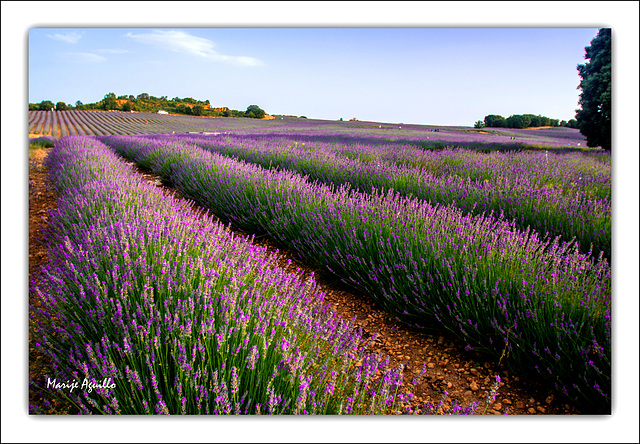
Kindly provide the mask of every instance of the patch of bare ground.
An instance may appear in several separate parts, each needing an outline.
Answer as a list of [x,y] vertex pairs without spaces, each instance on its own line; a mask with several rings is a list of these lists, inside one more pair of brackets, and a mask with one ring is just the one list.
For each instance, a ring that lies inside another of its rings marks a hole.
[[[389,355],[392,366],[405,365],[405,377],[404,384],[414,395],[413,407],[428,402],[435,404],[440,400],[445,390],[449,395],[446,407],[455,399],[463,408],[472,402],[479,402],[478,414],[537,415],[580,414],[576,407],[557,400],[550,388],[531,378],[509,372],[495,361],[484,359],[473,352],[465,352],[463,343],[447,332],[436,330],[425,332],[413,330],[382,311],[369,296],[346,286],[333,276],[299,261],[293,253],[281,247],[266,237],[256,238],[240,230],[234,230],[235,235],[251,239],[256,244],[267,248],[269,252],[277,256],[277,264],[291,272],[308,275],[312,272],[325,295],[325,300],[343,319],[352,320],[362,329],[364,338],[378,337],[369,348],[369,352]],[[37,282],[37,269],[48,262],[47,251],[42,238],[42,229],[47,225],[47,213],[55,207],[55,194],[42,166],[45,150],[39,150],[38,154],[30,159],[29,180],[29,283]],[[29,343],[29,376],[35,380],[44,380],[48,367],[46,360]],[[139,173],[166,193],[180,199],[184,198],[180,192],[162,184],[158,177],[145,171]],[[486,399],[497,374],[502,380],[495,402],[487,408]],[[29,403],[44,408],[39,391],[30,389]],[[410,382],[421,370],[426,365],[426,374],[421,383],[414,387]],[[211,212],[191,202],[197,212],[215,217]],[[38,301],[30,293],[30,303],[37,305]],[[58,412],[65,406],[55,405]],[[30,338],[33,327],[30,323]]]
[[[29,297],[30,315],[36,312],[32,309],[39,305],[39,301],[32,289],[38,283],[41,267],[47,264],[49,260],[48,253],[43,234],[43,230],[47,227],[49,214],[56,206],[56,194],[49,180],[47,171],[43,163],[49,148],[34,149],[29,152],[29,182],[28,191],[29,205],[28,228],[29,236],[28,259]],[[29,316],[29,380],[46,387],[46,377],[51,374],[51,366],[46,357],[35,348],[33,340],[37,322],[46,322],[50,320]],[[43,390],[35,387],[29,387],[29,404],[38,407],[42,412],[52,414],[54,410],[60,413],[67,411],[67,406],[55,400],[49,405],[43,401]]]

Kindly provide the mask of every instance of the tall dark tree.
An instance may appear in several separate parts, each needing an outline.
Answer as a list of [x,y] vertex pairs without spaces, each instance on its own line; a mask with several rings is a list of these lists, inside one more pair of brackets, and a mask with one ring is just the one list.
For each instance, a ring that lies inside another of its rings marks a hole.
[[506,120],[503,116],[499,115],[487,115],[484,119],[484,123],[486,127],[505,127],[506,125]]
[[585,47],[585,58],[588,62],[577,66],[581,80],[578,89],[582,90],[579,101],[581,108],[576,111],[576,118],[580,132],[587,138],[587,145],[591,147],[600,146],[607,151],[611,151],[611,28],[599,29],[598,33],[589,46]]
[[109,93],[108,93],[104,96],[102,105],[104,110],[112,110],[117,108],[116,96],[115,93],[111,92]]
[[256,105],[251,105],[246,108],[245,115],[248,117],[252,117],[260,119],[264,118],[266,114],[266,112]]
[[522,129],[526,128],[530,126],[531,120],[530,116],[525,115],[516,114],[509,116],[506,120],[506,128],[515,128]]
[[192,107],[192,114],[196,116],[202,116],[204,112],[204,107],[201,105],[196,105]]
[[48,111],[54,108],[54,106],[55,106],[53,102],[48,100],[43,100],[45,101],[40,102],[39,107],[40,110]]
[[541,116],[537,115],[529,114],[524,114],[524,118],[528,117],[529,118],[529,122],[528,127],[538,127],[543,126],[542,123]]

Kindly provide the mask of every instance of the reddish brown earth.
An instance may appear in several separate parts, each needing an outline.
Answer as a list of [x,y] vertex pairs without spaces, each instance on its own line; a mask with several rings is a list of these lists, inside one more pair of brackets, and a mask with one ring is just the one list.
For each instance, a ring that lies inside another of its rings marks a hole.
[[[29,235],[28,262],[29,284],[30,288],[38,282],[38,270],[48,262],[49,258],[43,236],[43,230],[47,225],[49,212],[56,207],[56,194],[49,182],[47,172],[43,165],[43,161],[49,149],[42,148],[29,153],[29,212],[28,225]],[[29,321],[29,376],[30,380],[45,382],[47,374],[51,374],[48,360],[32,346],[31,341],[34,329],[33,321]],[[40,391],[29,389],[29,403],[38,406],[48,413],[54,413],[48,406],[43,405]],[[38,305],[38,301],[33,292],[29,291],[29,306]],[[66,411],[65,406],[57,402],[52,402],[57,411]]]
[[[304,273],[314,272],[318,283],[326,294],[325,298],[339,315],[346,319],[355,321],[362,329],[365,337],[378,336],[369,351],[390,355],[392,366],[405,365],[405,386],[426,365],[428,371],[419,386],[411,388],[417,403],[437,403],[445,389],[449,394],[447,405],[454,399],[463,407],[474,401],[480,403],[479,413],[498,415],[507,411],[511,415],[563,415],[580,413],[577,408],[556,399],[551,390],[534,379],[509,372],[495,361],[484,359],[472,352],[466,352],[462,343],[446,332],[438,331],[427,333],[414,331],[388,316],[374,304],[367,295],[353,290],[343,285],[334,277],[299,262],[291,252],[280,249],[266,237],[253,241],[279,256],[278,264],[293,272]],[[41,150],[30,160],[29,177],[30,184],[29,199],[29,282],[37,278],[37,269],[48,261],[46,247],[42,240],[42,229],[47,225],[46,215],[55,205],[55,194],[48,181],[46,173],[42,166],[45,150]],[[48,367],[46,360],[30,347],[29,358],[30,362],[29,371],[31,377],[44,378]],[[493,384],[495,375],[499,375],[502,381],[495,403],[486,408],[486,396]],[[141,172],[146,178],[177,198],[181,198],[179,192],[162,186],[154,175]],[[30,404],[42,406],[42,400],[30,390]],[[250,237],[245,233],[237,231],[238,235]]]

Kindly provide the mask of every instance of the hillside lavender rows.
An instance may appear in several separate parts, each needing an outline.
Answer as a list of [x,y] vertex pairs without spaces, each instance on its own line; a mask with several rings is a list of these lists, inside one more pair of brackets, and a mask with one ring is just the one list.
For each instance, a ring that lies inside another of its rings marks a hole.
[[194,145],[136,137],[100,137],[119,153],[156,172],[187,195],[229,221],[248,230],[268,234],[289,247],[302,258],[330,270],[351,285],[367,292],[392,314],[417,327],[443,326],[467,341],[469,347],[492,355],[517,371],[533,371],[555,384],[558,390],[570,398],[592,406],[610,404],[611,328],[611,270],[606,260],[598,260],[579,252],[574,244],[545,239],[531,229],[522,230],[512,221],[487,215],[468,215],[454,205],[437,205],[389,190],[364,193],[348,187],[312,183],[294,172],[269,170],[206,151]]
[[[337,317],[322,301],[322,295],[312,280],[284,272],[263,249],[231,235],[228,228],[192,210],[188,203],[176,200],[140,178],[135,171],[103,144],[89,137],[69,136],[57,143],[46,160],[60,197],[47,236],[52,263],[43,269],[42,283],[33,290],[42,304],[31,306],[32,320],[36,325],[35,344],[52,363],[54,372],[47,379],[63,386],[56,393],[72,402],[81,413],[126,414],[281,414],[394,413],[404,407],[400,390],[403,369],[388,369],[388,358],[367,354],[361,332]],[[110,377],[114,387],[89,391],[68,389],[70,383],[85,379],[97,384]],[[29,381],[34,389],[40,387],[47,398],[56,392],[42,381]],[[478,406],[473,405],[455,412],[472,413]]]

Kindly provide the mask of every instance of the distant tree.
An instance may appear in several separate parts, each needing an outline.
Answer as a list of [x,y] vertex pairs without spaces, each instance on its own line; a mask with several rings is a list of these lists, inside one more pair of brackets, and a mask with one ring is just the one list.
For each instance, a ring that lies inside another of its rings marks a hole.
[[579,128],[578,123],[579,122],[575,119],[571,119],[566,123],[566,127],[573,128]]
[[39,110],[39,104],[31,103],[29,103],[28,108],[29,111],[34,111]]
[[[259,106],[255,105],[250,105],[245,112],[246,113],[247,117],[252,117],[260,119],[264,118],[266,114],[264,110],[262,110]],[[252,114],[252,116],[249,116],[249,114]]]
[[232,110],[228,109],[225,109],[223,112],[223,116],[226,117],[232,117],[233,115],[233,114]]
[[559,119],[550,119],[549,122],[549,126],[556,127],[560,126],[560,122]]
[[528,126],[535,127],[543,126],[541,118],[542,117],[531,114],[525,114],[524,117],[529,119],[529,123]]
[[201,105],[195,105],[194,107],[193,105],[192,111],[191,109],[193,115],[199,116],[203,115],[204,111],[204,107]]
[[46,100],[39,103],[39,109],[45,111],[51,110],[55,106],[53,102],[48,100]]
[[484,128],[485,126],[484,122],[480,120],[478,121],[476,121],[474,125],[474,128]]
[[133,95],[129,95],[128,98],[128,100],[132,100],[131,101],[135,100],[135,96]]
[[105,95],[103,99],[102,108],[105,110],[112,110],[117,108],[116,96],[114,93],[110,92]]
[[530,125],[531,121],[530,117],[523,115],[516,114],[509,116],[506,120],[506,127],[510,128],[514,128],[521,129],[526,128]]
[[499,115],[487,115],[484,119],[484,123],[486,127],[506,127],[506,120],[503,116]]
[[179,113],[188,115],[192,114],[192,110],[191,107],[186,106],[184,103],[182,103],[178,105],[177,110]]
[[77,102],[76,100],[75,106],[77,107],[81,107],[83,104],[79,99]]
[[57,104],[56,102],[56,107],[55,107],[57,111],[62,111],[67,110],[67,106],[66,103],[62,102],[58,102]]
[[142,93],[137,96],[137,99],[142,100],[149,100],[149,96],[150,97],[148,93]]
[[125,112],[129,112],[131,111],[133,106],[131,102],[127,101],[128,102],[124,102],[121,107],[121,110]]
[[576,118],[580,132],[587,138],[587,146],[592,147],[600,146],[607,151],[611,151],[611,28],[601,28],[589,46],[585,47],[585,58],[588,62],[577,66],[581,80],[578,89],[582,90],[579,101],[581,108],[576,111]]

